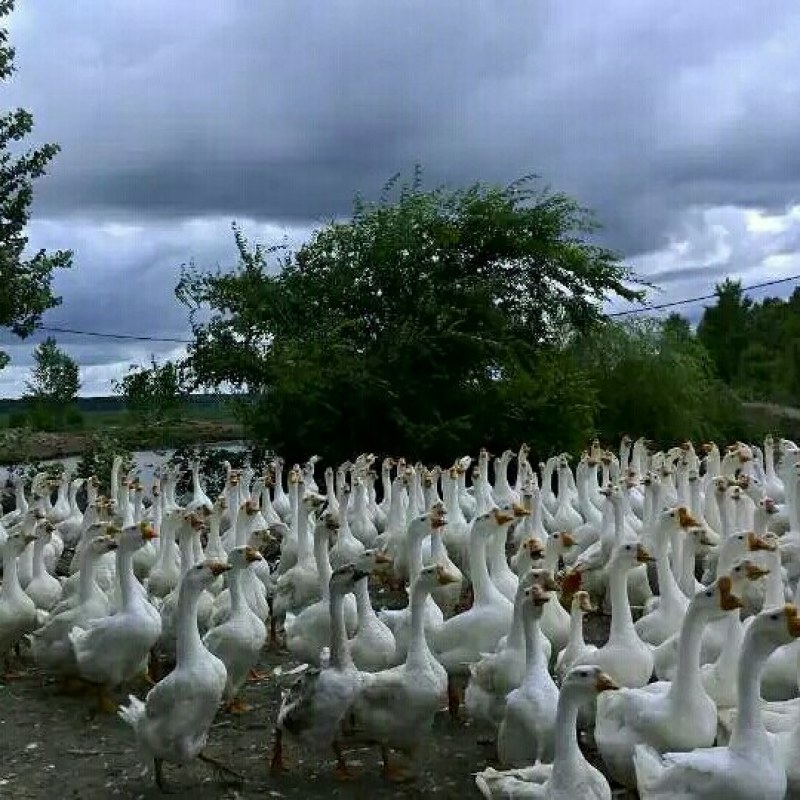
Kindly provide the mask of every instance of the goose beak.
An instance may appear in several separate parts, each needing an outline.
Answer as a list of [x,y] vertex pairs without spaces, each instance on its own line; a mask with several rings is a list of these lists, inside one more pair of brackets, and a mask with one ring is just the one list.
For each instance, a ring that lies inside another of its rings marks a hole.
[[745,565],[745,572],[748,579],[752,581],[760,579],[770,573],[770,570],[748,561]]
[[596,680],[596,688],[599,693],[606,691],[619,689],[619,687],[607,673],[601,671]]
[[223,562],[215,561],[208,561],[207,564],[208,568],[212,574],[216,577],[228,571],[232,568],[229,564]]
[[535,558],[541,556],[544,552],[544,547],[540,540],[534,537],[528,540],[528,546],[531,556]]
[[438,529],[447,526],[447,519],[445,515],[441,515],[432,517],[431,522],[431,527],[434,529]]
[[451,573],[442,568],[437,570],[437,581],[438,585],[442,586],[457,583],[459,582],[459,578]]
[[730,576],[723,576],[718,580],[719,596],[719,602],[720,608],[724,611],[732,611],[743,607],[742,600],[736,595],[732,593],[732,582]]
[[35,534],[31,533],[24,535],[23,539],[26,544],[26,545],[36,541],[37,537]]
[[775,544],[764,539],[758,536],[754,533],[749,533],[747,541],[749,551],[768,551],[770,552],[775,550]]
[[582,578],[580,571],[572,569],[570,569],[565,574],[562,580],[561,587],[563,593],[572,593],[576,592],[580,589]]
[[357,582],[364,578],[368,577],[370,573],[364,570],[356,568],[353,572],[353,580]]
[[494,517],[498,527],[512,522],[515,518],[513,514],[509,514],[498,510],[494,510]]
[[551,574],[547,571],[541,581],[541,586],[543,590],[550,591],[557,591],[561,588],[559,584]]
[[579,607],[581,611],[586,613],[590,613],[594,611],[594,609],[591,603],[588,593],[581,592],[579,599]]
[[636,556],[636,560],[641,563],[647,563],[655,560],[642,545],[637,545]]
[[787,620],[787,625],[790,635],[794,638],[800,637],[800,620],[798,617],[798,607],[792,604],[786,604],[784,610]]
[[259,551],[252,547],[248,546],[245,550],[245,559],[247,563],[251,563],[263,560],[263,557]]
[[514,503],[512,507],[513,513],[515,518],[518,518],[530,516],[530,511],[518,503]]
[[383,553],[379,552],[375,554],[375,561],[376,565],[382,564],[387,565],[392,564],[392,558]]
[[150,541],[158,537],[154,527],[148,523],[141,523],[140,527],[142,538],[146,541]]
[[576,542],[574,538],[570,533],[566,532],[561,532],[561,540],[564,547],[570,547],[575,546]]
[[691,515],[685,507],[678,507],[678,519],[680,527],[685,529],[686,528],[699,526],[700,523]]

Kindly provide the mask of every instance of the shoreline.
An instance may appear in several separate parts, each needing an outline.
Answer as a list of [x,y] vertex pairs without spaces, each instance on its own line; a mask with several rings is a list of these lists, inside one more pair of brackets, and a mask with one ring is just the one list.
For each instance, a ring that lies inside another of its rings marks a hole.
[[94,438],[110,437],[117,440],[122,447],[129,450],[153,450],[170,449],[198,444],[208,444],[246,439],[244,427],[238,423],[207,420],[182,420],[178,422],[171,421],[161,425],[109,426],[101,428],[60,432],[36,432],[24,429],[8,429],[0,432],[0,465],[4,466],[37,461],[47,461],[79,456],[93,449]]

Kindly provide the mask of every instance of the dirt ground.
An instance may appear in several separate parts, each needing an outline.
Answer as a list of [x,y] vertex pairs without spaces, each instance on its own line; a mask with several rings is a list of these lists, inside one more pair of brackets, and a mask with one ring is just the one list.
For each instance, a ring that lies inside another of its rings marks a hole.
[[[240,787],[225,786],[207,765],[197,762],[185,767],[166,765],[166,778],[175,797],[202,800],[213,798],[350,798],[479,797],[472,774],[487,765],[491,749],[478,743],[476,730],[463,718],[453,723],[445,712],[437,718],[414,783],[393,787],[382,782],[378,748],[349,750],[349,760],[356,778],[344,784],[334,778],[332,753],[302,752],[288,742],[285,750],[289,773],[275,778],[268,773],[268,754],[282,687],[273,669],[293,667],[289,655],[266,651],[258,668],[268,677],[248,684],[243,697],[254,709],[243,716],[220,713],[210,733],[207,752],[243,774],[245,781]],[[0,798],[42,799],[47,798],[123,798],[133,800],[162,797],[153,781],[152,772],[137,751],[131,729],[113,714],[98,713],[91,698],[77,698],[58,693],[58,686],[23,657],[21,679],[0,684]],[[599,643],[606,639],[608,618],[597,616],[587,621],[586,636]],[[143,684],[138,693],[143,696],[146,688]]]

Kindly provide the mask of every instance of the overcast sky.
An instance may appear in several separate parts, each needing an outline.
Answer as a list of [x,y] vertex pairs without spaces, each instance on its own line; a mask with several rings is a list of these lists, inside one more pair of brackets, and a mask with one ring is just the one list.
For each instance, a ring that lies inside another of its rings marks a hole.
[[[637,271],[663,288],[653,303],[708,293],[723,275],[740,275],[746,284],[800,273],[800,2],[790,0],[755,3],[671,0],[608,0],[604,2],[423,0],[389,3],[369,1],[253,0],[19,0],[10,24],[19,72],[4,90],[4,105],[24,105],[35,114],[37,141],[58,141],[63,148],[48,177],[37,183],[31,245],[74,249],[74,268],[55,281],[64,305],[46,314],[44,325],[181,339],[189,333],[186,315],[172,295],[181,262],[226,266],[234,262],[230,222],[235,218],[254,239],[300,241],[323,220],[347,213],[355,190],[374,197],[388,176],[421,161],[431,184],[505,181],[532,172],[596,210],[605,227],[603,239],[624,254]],[[176,343],[135,344],[63,335],[58,338],[82,366],[83,394],[103,394],[129,363],[176,352]],[[0,335],[14,362],[0,374],[0,396],[18,395],[31,360],[32,339],[17,345]],[[785,295],[795,286],[789,283],[772,292]],[[694,316],[703,306],[685,307]]]

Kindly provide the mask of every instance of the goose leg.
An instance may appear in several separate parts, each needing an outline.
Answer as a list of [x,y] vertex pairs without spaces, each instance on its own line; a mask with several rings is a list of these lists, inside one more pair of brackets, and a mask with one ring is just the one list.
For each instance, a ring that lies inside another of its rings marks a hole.
[[270,767],[271,774],[278,774],[286,770],[283,760],[282,732],[281,728],[276,728],[273,747],[272,757]]
[[389,751],[386,746],[381,745],[381,750],[383,766],[383,776],[386,781],[393,783],[401,783],[413,780],[413,775],[399,766],[391,763]]
[[163,759],[158,758],[154,758],[154,768],[155,782],[160,791],[164,793],[170,793],[164,777],[163,768]]
[[448,675],[448,710],[452,719],[457,719],[460,703],[460,698],[458,688],[455,684],[452,676]]
[[221,761],[202,752],[198,754],[199,760],[212,766],[216,771],[222,775],[227,775],[233,778],[235,782],[242,784],[244,781],[244,777],[239,773],[227,766]]
[[334,740],[332,747],[337,761],[335,769],[335,775],[337,780],[344,781],[352,780],[355,777],[347,764],[344,755],[342,751],[340,742],[338,740]]

